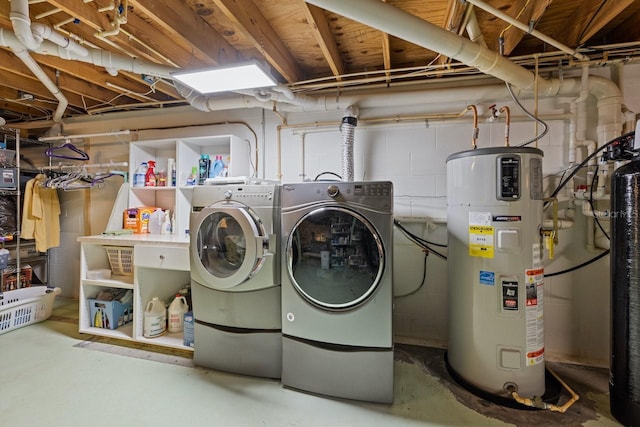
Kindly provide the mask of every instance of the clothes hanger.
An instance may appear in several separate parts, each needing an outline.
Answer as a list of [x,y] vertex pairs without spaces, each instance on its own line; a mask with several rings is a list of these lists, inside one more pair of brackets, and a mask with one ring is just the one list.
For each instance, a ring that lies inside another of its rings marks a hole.
[[[48,148],[45,153],[48,157],[55,158],[59,158],[73,160],[89,160],[89,155],[84,151],[78,148],[74,145],[66,140],[67,142],[60,146]],[[77,154],[77,156],[72,156],[60,154],[54,152],[65,148]]]

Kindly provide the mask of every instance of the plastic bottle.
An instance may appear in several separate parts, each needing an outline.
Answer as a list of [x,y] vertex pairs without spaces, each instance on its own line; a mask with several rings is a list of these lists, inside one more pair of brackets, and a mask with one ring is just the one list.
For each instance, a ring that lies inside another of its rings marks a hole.
[[228,155],[226,163],[224,163],[224,168],[222,173],[221,176],[228,177],[229,175],[229,170],[231,163],[231,157],[229,156]]
[[143,337],[152,338],[160,336],[166,331],[166,313],[167,311],[163,302],[156,297],[154,297],[147,305],[144,314]]
[[186,298],[179,293],[178,293],[173,300],[169,306],[168,311],[169,314],[168,319],[168,328],[169,332],[182,332],[184,325],[184,315],[188,310],[188,306]]
[[165,170],[164,169],[160,169],[158,172],[157,177],[157,185],[160,187],[166,187],[167,185],[167,174]]
[[162,228],[164,216],[162,209],[158,208],[150,215],[148,226],[149,234],[162,234]]
[[176,187],[176,170],[175,159],[173,158],[169,158],[167,163],[168,177],[168,185],[172,187]]
[[211,161],[208,154],[202,154],[199,159],[198,182],[199,185],[203,185],[205,181],[209,176],[210,169],[211,165]]
[[134,173],[134,177],[133,184],[134,187],[144,187],[145,185],[145,181],[146,175],[148,168],[148,166],[146,162],[142,162],[138,167]]
[[194,166],[195,167],[192,167],[191,173],[187,178],[186,182],[186,186],[193,186],[197,184],[197,181],[198,167]]
[[157,186],[157,178],[154,170],[155,166],[155,161],[150,160],[146,163],[148,163],[148,168],[145,177],[145,186],[153,187]]
[[164,212],[164,221],[162,222],[161,229],[161,234],[171,234],[172,228],[169,209]]
[[221,155],[216,155],[216,156],[210,171],[209,178],[221,177],[224,167],[225,166]]

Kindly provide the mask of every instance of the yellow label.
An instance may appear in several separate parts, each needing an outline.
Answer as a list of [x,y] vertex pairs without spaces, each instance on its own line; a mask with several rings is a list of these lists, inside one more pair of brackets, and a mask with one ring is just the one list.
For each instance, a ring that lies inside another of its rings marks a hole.
[[487,226],[473,225],[469,227],[469,255],[477,257],[492,258],[494,257],[494,226]]

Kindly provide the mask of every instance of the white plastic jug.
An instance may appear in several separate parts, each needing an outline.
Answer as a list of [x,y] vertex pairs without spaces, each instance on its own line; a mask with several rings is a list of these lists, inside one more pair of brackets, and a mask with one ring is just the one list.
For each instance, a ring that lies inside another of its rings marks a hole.
[[155,296],[151,301],[148,302],[144,315],[143,336],[148,338],[152,338],[160,336],[166,331],[166,309],[164,303]]
[[162,225],[165,215],[162,209],[158,208],[151,214],[149,218],[148,228],[150,234],[161,234],[162,229]]
[[169,332],[182,332],[184,325],[184,315],[188,310],[188,304],[185,297],[178,293],[171,303],[168,310],[168,328]]

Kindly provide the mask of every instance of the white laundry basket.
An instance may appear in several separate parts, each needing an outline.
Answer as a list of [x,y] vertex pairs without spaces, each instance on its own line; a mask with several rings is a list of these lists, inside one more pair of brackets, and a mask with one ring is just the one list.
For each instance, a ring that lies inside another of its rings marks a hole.
[[0,293],[0,334],[8,332],[12,330],[48,319],[52,313],[55,297],[61,293],[61,289],[57,287],[35,286]]

